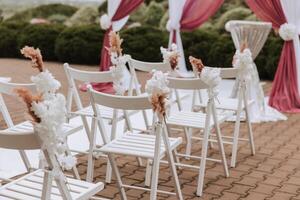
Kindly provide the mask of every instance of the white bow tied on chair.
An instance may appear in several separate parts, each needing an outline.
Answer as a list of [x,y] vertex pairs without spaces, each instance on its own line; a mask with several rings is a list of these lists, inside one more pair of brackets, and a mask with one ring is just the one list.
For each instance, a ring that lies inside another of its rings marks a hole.
[[200,75],[200,79],[209,86],[208,93],[209,100],[214,99],[212,98],[217,98],[217,96],[219,93],[219,89],[218,87],[221,82],[220,72],[221,72],[220,68],[206,67],[204,67],[201,72]]
[[284,23],[286,24],[282,24],[279,29],[279,34],[282,39],[286,41],[290,41],[294,39],[296,37],[298,37],[297,29],[295,25],[294,24]]
[[238,78],[242,81],[250,81],[253,68],[253,61],[252,54],[250,50],[250,49],[247,48],[242,51],[238,50],[237,50],[234,57],[233,67],[239,69],[238,76]]

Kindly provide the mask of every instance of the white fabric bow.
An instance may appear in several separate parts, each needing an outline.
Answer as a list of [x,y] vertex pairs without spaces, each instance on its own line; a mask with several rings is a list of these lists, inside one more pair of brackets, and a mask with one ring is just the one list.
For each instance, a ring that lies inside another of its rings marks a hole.
[[112,23],[111,19],[107,14],[103,14],[100,18],[100,24],[101,28],[105,30],[109,29],[112,25]]
[[218,87],[221,82],[220,72],[220,68],[206,67],[204,67],[200,74],[200,79],[209,86],[208,93],[209,99],[216,98],[219,93],[219,89]]
[[172,23],[170,19],[167,21],[166,28],[169,32],[173,30],[179,30],[180,28],[180,23]]
[[282,24],[279,29],[279,34],[282,39],[286,41],[290,41],[294,39],[294,38],[298,36],[297,31],[297,29],[295,25],[294,24],[286,23],[284,24]]

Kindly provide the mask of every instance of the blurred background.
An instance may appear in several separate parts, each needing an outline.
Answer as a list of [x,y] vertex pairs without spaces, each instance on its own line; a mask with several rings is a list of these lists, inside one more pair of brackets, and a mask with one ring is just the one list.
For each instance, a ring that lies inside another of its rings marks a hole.
[[[41,49],[45,60],[97,66],[101,60],[99,56],[101,50],[104,31],[100,29],[99,19],[102,14],[106,13],[107,5],[105,0],[27,0],[23,1],[15,0],[0,0],[0,58],[20,58],[19,49],[25,45],[30,45]],[[191,32],[183,32],[182,37],[186,59],[190,55],[201,58],[206,65],[218,67],[230,67],[235,50],[230,34],[226,32],[224,27],[226,22],[230,20],[258,20],[244,2],[243,0],[225,0],[224,4],[213,17],[199,28]],[[132,55],[133,58],[146,61],[161,61],[162,57],[159,48],[162,46],[166,47],[168,43],[168,33],[165,28],[168,18],[168,0],[145,0],[143,4],[131,15],[127,24],[120,32],[121,36],[124,40],[123,48],[125,53]],[[259,56],[255,59],[261,79],[267,79],[272,80],[275,73],[282,46],[282,41],[275,33],[271,33],[264,47]]]

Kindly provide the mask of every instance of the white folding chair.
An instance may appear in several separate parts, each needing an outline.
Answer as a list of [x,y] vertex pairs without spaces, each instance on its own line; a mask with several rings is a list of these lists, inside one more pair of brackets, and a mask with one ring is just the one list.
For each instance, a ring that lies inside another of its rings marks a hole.
[[[232,145],[231,167],[236,167],[236,162],[238,147],[238,141],[248,141],[249,143],[252,155],[256,154],[255,153],[255,149],[254,140],[251,122],[249,114],[249,108],[254,102],[254,100],[249,99],[247,90],[247,86],[245,81],[242,77],[238,77],[239,69],[233,68],[222,68],[221,71],[221,77],[224,79],[243,79],[238,81],[237,94],[237,98],[219,98],[219,101],[215,103],[218,110],[228,111],[232,112],[233,111],[236,117],[235,122],[235,126],[233,136],[222,136],[225,140],[224,143]],[[240,127],[241,119],[241,113],[245,111],[245,119],[247,126],[248,135],[249,139],[243,138],[239,138]]]
[[[100,182],[95,184],[71,178],[66,178],[60,168],[56,158],[46,150],[43,150],[48,166],[48,170],[43,170],[41,169],[30,173],[22,177],[12,181],[7,179],[8,183],[0,187],[0,200],[39,200],[41,199],[46,200],[54,199],[69,200],[77,199],[75,200],[83,200],[88,199],[103,189],[104,184]],[[0,131],[0,148],[12,149],[21,151],[26,150],[36,150],[41,149],[41,141],[37,134],[29,131],[20,133],[12,130],[7,130],[3,131]],[[55,172],[51,171],[55,168]]]
[[[232,115],[226,115],[216,113],[215,101],[214,97],[210,96],[206,106],[206,113],[199,112],[185,111],[183,110],[172,113],[168,116],[166,122],[168,126],[176,126],[183,127],[189,129],[197,129],[204,130],[203,134],[203,138],[192,136],[192,132],[190,130],[187,140],[195,139],[196,140],[202,140],[202,148],[201,157],[188,154],[177,154],[177,156],[188,157],[201,160],[200,167],[186,165],[184,164],[179,164],[179,166],[186,167],[199,168],[199,173],[197,191],[197,195],[201,196],[203,191],[203,187],[206,164],[206,160],[221,162],[223,165],[225,176],[227,177],[229,176],[226,158],[223,143],[223,141],[219,125]],[[199,78],[176,78],[168,77],[169,82],[168,86],[173,89],[194,90],[208,89],[208,93],[212,93],[213,88],[205,83]],[[219,149],[221,156],[221,160],[211,158],[207,158],[208,144],[210,140],[211,130],[215,127]],[[189,141],[191,147],[191,141]]]
[[[65,63],[64,68],[67,78],[69,86],[68,90],[67,101],[67,108],[68,112],[76,116],[80,116],[81,118],[87,134],[91,145],[95,144],[94,138],[92,138],[91,131],[88,124],[87,117],[94,118],[94,112],[91,105],[83,107],[75,81],[79,81],[87,83],[91,82],[104,83],[108,83],[113,81],[112,73],[110,71],[96,72],[87,71],[75,69],[70,67],[69,64]],[[111,134],[110,139],[114,139],[116,137],[115,134],[118,122],[124,119],[126,124],[126,127],[131,129],[132,126],[128,116],[137,113],[133,111],[128,113],[126,112],[119,112],[118,110],[102,105],[98,105],[101,112],[102,117],[107,120],[111,123]],[[87,181],[92,181],[93,177],[93,153],[90,146],[90,152],[80,152],[89,154],[88,163],[87,178],[86,176]],[[109,164],[107,170],[106,182],[109,183],[111,182],[111,169]],[[77,109],[73,113],[71,110],[72,106],[73,96]],[[97,124],[92,123],[91,127],[95,129]],[[142,165],[140,158],[139,160],[139,164]]]
[[[173,156],[174,149],[181,143],[181,138],[169,138],[164,128],[164,122],[160,121],[156,122],[152,131],[155,133],[152,135],[140,133],[135,133],[129,132],[111,141],[107,137],[106,131],[103,122],[102,117],[97,105],[103,105],[114,109],[129,110],[141,110],[152,109],[152,106],[147,96],[117,96],[101,93],[89,88],[93,109],[96,114],[96,120],[105,145],[97,150],[97,151],[106,153],[107,154],[117,180],[118,187],[119,187],[122,199],[127,199],[125,191],[125,188],[139,189],[151,192],[150,197],[151,200],[156,200],[157,192],[161,192],[167,194],[175,194],[157,189],[159,170],[159,164],[161,159],[166,156],[170,167],[172,175],[175,181],[177,199],[183,199],[182,196],[179,183]],[[152,177],[151,187],[150,189],[123,184],[115,159],[115,154],[140,157],[153,160]],[[163,145],[161,140],[163,140]]]
[[[9,128],[4,131],[25,132],[33,130],[33,127],[31,122],[29,121],[25,121],[16,125],[14,125],[13,121],[10,114],[9,113],[7,107],[3,98],[2,94],[11,96],[16,97],[15,89],[20,88],[25,88],[33,92],[36,92],[36,85],[32,83],[28,84],[23,84],[7,82],[0,82],[0,105],[2,114],[8,127]],[[64,122],[63,127],[63,133],[66,137],[82,129],[82,126],[78,125],[72,125]],[[29,173],[32,168],[29,161],[29,160],[24,151],[20,151],[21,156],[24,163]],[[74,167],[73,170],[74,176],[79,179],[80,179],[80,177],[76,167]],[[69,153],[71,152],[66,152]]]

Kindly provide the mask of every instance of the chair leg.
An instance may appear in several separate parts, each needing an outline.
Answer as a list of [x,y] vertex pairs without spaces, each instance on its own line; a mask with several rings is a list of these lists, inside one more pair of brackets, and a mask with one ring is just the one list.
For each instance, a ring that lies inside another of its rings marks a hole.
[[176,192],[177,196],[178,199],[183,200],[182,194],[178,177],[174,160],[174,156],[175,156],[173,151],[171,151],[168,137],[165,132],[162,135],[164,141],[165,149],[166,147],[166,152],[170,168],[172,175],[174,179]]
[[107,163],[111,163],[112,171],[113,171],[116,178],[118,189],[119,187],[121,198],[123,200],[127,200],[127,198],[125,190],[123,186],[122,179],[121,181],[121,176],[117,165],[115,160],[114,155],[110,154],[108,154],[108,156],[109,162]]
[[242,106],[241,95],[242,95],[241,92],[238,92],[238,97],[239,101],[238,102],[238,106],[236,115],[236,119],[233,138],[232,150],[231,163],[231,167],[235,167],[236,165],[237,152],[238,148],[238,143],[240,128],[240,122]]
[[198,196],[202,196],[203,191],[204,177],[205,176],[206,160],[208,147],[209,131],[210,130],[205,130],[205,131],[202,144],[201,159],[200,167],[199,172],[198,178],[197,193]]
[[23,161],[26,168],[28,172],[30,172],[32,168],[29,160],[24,150],[20,150],[19,152],[22,160]]
[[96,142],[95,139],[96,141],[95,133],[96,135],[96,123],[95,119],[92,119],[91,128],[92,126],[90,137],[90,144],[88,157],[88,161],[87,172],[86,181],[91,182],[93,181],[94,162],[93,154]]
[[185,127],[184,130],[184,131],[186,135],[186,155],[189,155],[185,157],[185,158],[189,160],[190,158],[191,157],[187,157],[191,155],[192,143],[192,129],[190,128]]
[[202,196],[203,192],[204,178],[205,174],[206,162],[208,147],[209,140],[208,142],[208,140],[210,136],[210,124],[212,108],[212,104],[211,100],[208,101],[206,117],[205,122],[205,126],[202,144],[201,156],[201,160],[200,165],[198,178],[197,193],[196,191],[197,196]]
[[151,180],[152,166],[151,162],[153,162],[149,159],[147,160],[146,169],[145,182],[145,186],[149,186],[147,187],[151,186]]
[[223,167],[225,176],[228,177],[229,175],[229,173],[227,163],[226,156],[224,148],[222,136],[219,125],[217,117],[217,113],[215,108],[213,105],[213,115],[215,126],[217,136],[218,144],[222,160]]
[[152,172],[151,183],[151,188],[150,199],[152,200],[156,200],[157,198],[157,193],[158,181],[159,171],[159,167],[160,159],[158,154],[158,158],[153,160]]
[[252,126],[250,119],[249,110],[249,106],[247,105],[245,106],[246,120],[247,126],[249,138],[250,146],[252,155],[255,155],[255,149],[254,140]]

